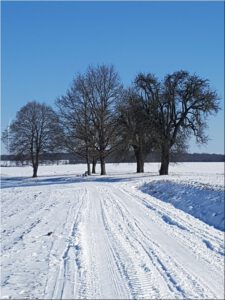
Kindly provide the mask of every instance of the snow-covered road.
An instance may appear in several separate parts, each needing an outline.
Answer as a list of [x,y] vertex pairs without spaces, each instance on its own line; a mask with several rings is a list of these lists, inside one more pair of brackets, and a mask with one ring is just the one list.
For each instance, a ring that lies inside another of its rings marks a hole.
[[185,299],[224,299],[224,237],[223,232],[208,225],[172,205],[142,192],[129,182],[121,180],[84,180],[72,182],[65,178],[59,182],[39,186],[39,181],[24,187],[8,187],[2,190],[2,270],[1,287],[2,297],[54,299]]

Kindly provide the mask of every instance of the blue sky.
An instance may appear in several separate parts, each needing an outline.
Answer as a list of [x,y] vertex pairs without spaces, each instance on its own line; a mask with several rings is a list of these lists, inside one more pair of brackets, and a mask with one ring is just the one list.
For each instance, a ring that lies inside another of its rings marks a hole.
[[85,71],[88,65],[94,65],[103,63],[114,64],[124,84],[129,85],[138,72],[149,72],[154,73],[161,78],[166,74],[180,69],[184,69],[210,79],[212,87],[216,89],[221,97],[222,111],[215,117],[210,118],[208,132],[211,139],[207,146],[199,148],[191,140],[190,152],[224,153],[224,17],[224,2],[84,2],[69,2],[1,2],[2,24],[2,99],[1,103],[2,130],[6,127],[9,121],[15,117],[17,111],[29,101],[35,100],[53,105],[56,98],[65,93],[76,73]]

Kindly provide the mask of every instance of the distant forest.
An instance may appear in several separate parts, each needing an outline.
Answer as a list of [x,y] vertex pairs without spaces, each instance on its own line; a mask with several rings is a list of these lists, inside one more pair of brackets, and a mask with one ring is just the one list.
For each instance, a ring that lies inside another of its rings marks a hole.
[[[178,153],[171,155],[171,162],[225,162],[225,155],[221,154],[196,153],[195,153]],[[79,156],[73,153],[47,153],[42,155],[40,161],[47,164],[58,163],[61,161],[65,161],[65,163],[72,164],[85,163],[86,161]],[[19,157],[15,155],[1,155],[1,162],[8,161],[13,162],[20,166],[29,164],[29,159],[26,159],[26,157]],[[117,157],[111,157],[107,159],[107,163],[136,162],[135,155],[131,152],[125,157],[127,158],[120,159]],[[160,162],[160,152],[153,152],[146,156],[146,162]]]

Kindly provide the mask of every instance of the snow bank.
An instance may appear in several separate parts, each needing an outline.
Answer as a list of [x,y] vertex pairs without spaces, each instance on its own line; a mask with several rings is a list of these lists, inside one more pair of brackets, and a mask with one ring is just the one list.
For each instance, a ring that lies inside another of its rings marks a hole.
[[153,181],[149,183],[146,183],[140,187],[141,191],[150,195],[162,201],[170,203],[177,208],[182,210],[201,220],[209,225],[213,226],[218,229],[224,231],[224,191],[215,189],[209,188],[203,185],[193,185],[182,183],[178,183],[168,180],[164,180],[160,181]]

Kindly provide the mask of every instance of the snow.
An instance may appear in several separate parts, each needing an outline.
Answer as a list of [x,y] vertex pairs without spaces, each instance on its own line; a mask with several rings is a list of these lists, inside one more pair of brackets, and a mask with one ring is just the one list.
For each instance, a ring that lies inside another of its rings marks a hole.
[[149,183],[144,184],[140,189],[142,191],[156,198],[166,202],[170,203],[174,206],[186,212],[208,224],[213,226],[216,228],[224,231],[224,191],[216,189],[203,185],[198,184],[197,186],[184,183],[178,183],[171,181],[165,180],[160,181],[153,181]]
[[86,177],[81,176],[85,170],[85,165],[40,166],[39,177],[35,179],[29,177],[32,173],[31,167],[2,167],[1,172],[1,266],[1,298],[78,299],[82,298],[107,299],[224,299],[224,163],[183,163],[170,165],[170,176],[158,176],[159,163],[150,163],[145,166],[146,174],[135,174],[135,164],[107,164],[108,175],[103,177],[98,175]]

